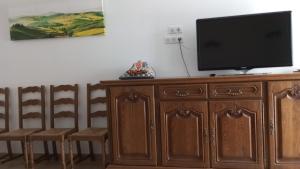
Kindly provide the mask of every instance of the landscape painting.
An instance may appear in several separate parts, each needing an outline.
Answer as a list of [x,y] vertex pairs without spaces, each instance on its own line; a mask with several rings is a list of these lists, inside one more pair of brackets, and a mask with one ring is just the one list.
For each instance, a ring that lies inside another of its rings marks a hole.
[[9,17],[10,25],[10,32],[11,40],[20,40],[39,39],[50,38],[73,37],[91,36],[96,35],[101,35],[105,33],[105,28],[103,11],[102,4],[101,0],[52,0],[48,3],[45,2],[37,4],[12,9],[9,11],[10,19]]

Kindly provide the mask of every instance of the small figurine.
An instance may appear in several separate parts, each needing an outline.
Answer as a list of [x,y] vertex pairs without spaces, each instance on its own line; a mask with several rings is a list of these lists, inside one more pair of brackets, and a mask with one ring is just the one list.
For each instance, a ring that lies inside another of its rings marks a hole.
[[147,62],[144,62],[140,60],[139,61],[133,64],[130,69],[126,71],[123,75],[118,78],[121,79],[153,79],[155,77],[155,73],[153,69],[153,68],[149,67]]

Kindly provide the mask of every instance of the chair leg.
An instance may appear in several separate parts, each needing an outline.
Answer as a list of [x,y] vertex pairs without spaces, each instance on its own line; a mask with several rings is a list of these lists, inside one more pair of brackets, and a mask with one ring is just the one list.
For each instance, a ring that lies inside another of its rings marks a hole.
[[25,138],[24,143],[24,152],[25,164],[25,168],[28,169],[29,169],[29,165],[27,164],[29,164],[28,160],[29,162],[28,157],[28,147],[27,138]]
[[23,158],[25,159],[25,155],[24,152],[25,154],[24,150],[25,144],[24,146],[24,141],[21,141],[21,146]]
[[64,137],[62,137],[60,141],[61,155],[61,159],[62,169],[66,169],[65,153],[64,141]]
[[35,165],[34,167],[35,163],[34,165],[34,158],[33,147],[32,140],[29,140],[29,153],[30,157],[29,160],[30,158],[30,163],[31,169],[34,169]]
[[93,145],[92,141],[89,141],[89,146],[90,156],[93,161],[95,160],[95,157],[93,149]]
[[47,141],[45,141],[43,142],[44,146],[44,150],[46,158],[49,159],[49,151]]
[[57,150],[56,146],[56,142],[54,141],[52,141],[53,155],[55,160],[58,160]]
[[69,139],[69,149],[70,161],[71,169],[74,169],[74,160],[73,157],[74,159],[73,154],[73,143],[71,137]]
[[80,141],[76,141],[77,151],[78,158],[81,159],[82,158],[81,147],[80,145]]
[[103,169],[105,169],[106,165],[106,148],[105,144],[106,146],[105,141],[106,140],[105,137],[102,137],[101,141],[102,143],[101,142],[102,148],[102,163]]
[[6,141],[7,149],[7,154],[4,155],[0,157],[0,160],[5,159],[9,158],[8,159],[14,158],[13,157],[11,146],[11,142],[10,141]]
[[11,141],[7,141],[6,144],[7,142],[7,149],[9,157],[9,158],[13,158],[13,155],[11,145]]

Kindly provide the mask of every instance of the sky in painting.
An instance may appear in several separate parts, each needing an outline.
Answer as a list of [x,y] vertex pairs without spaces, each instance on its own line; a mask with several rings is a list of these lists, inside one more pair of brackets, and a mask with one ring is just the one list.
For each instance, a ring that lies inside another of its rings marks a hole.
[[20,5],[22,6],[16,6],[9,9],[9,18],[12,19],[25,16],[34,16],[45,15],[53,13],[75,13],[80,12],[99,11],[103,11],[103,5],[101,0],[43,0],[45,1],[40,1],[35,3],[25,4],[27,3]]

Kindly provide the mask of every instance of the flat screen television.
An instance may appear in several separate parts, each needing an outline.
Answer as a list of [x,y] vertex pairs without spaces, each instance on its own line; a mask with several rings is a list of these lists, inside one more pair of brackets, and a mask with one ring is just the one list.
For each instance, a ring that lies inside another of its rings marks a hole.
[[285,11],[283,12],[277,12],[226,17],[202,19],[198,19],[196,23],[197,27],[197,33],[198,67],[199,70],[211,70],[234,69],[238,70],[267,67],[273,67],[292,66],[292,48],[291,25],[291,11]]

